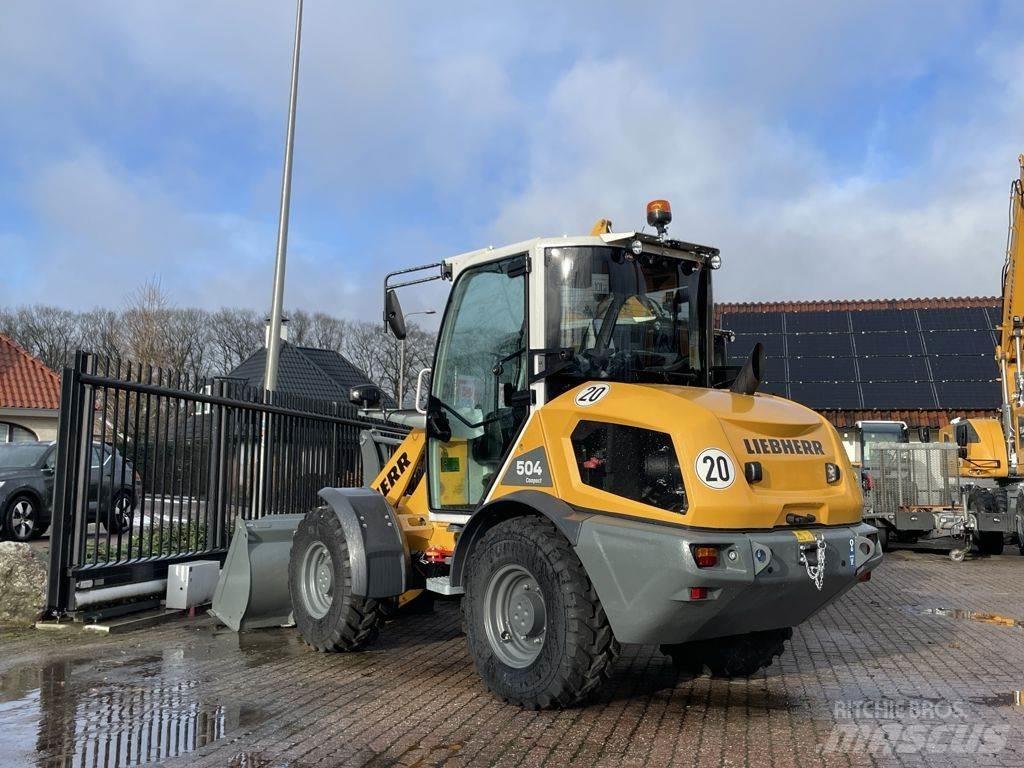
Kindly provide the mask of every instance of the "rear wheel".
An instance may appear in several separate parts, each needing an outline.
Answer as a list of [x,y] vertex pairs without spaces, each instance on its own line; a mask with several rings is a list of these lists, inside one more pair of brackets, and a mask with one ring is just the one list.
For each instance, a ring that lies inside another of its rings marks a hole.
[[290,596],[296,625],[304,641],[319,652],[358,651],[377,637],[381,614],[381,605],[377,600],[355,596],[351,591],[351,570],[346,539],[340,522],[330,507],[322,507],[308,514],[298,527],[293,540],[288,571]]
[[739,635],[661,646],[662,652],[671,657],[677,669],[698,675],[706,665],[714,677],[748,677],[773,664],[775,659],[785,651],[785,644],[792,636],[792,627],[755,632]]
[[1001,555],[1004,549],[1004,537],[1002,532],[998,531],[985,531],[976,534],[976,539],[979,550],[982,554],[991,555]]
[[132,524],[134,501],[132,494],[126,491],[120,491],[114,496],[105,523],[106,530],[114,534],[122,534],[128,531]]
[[470,557],[463,608],[469,650],[478,672],[486,686],[504,700],[531,709],[573,706],[597,690],[610,674],[619,649],[598,596],[570,544],[548,520],[535,517],[518,517],[499,523],[485,533]]
[[20,542],[27,542],[40,532],[39,508],[35,500],[29,496],[17,496],[9,503],[3,517],[3,530],[12,540]]

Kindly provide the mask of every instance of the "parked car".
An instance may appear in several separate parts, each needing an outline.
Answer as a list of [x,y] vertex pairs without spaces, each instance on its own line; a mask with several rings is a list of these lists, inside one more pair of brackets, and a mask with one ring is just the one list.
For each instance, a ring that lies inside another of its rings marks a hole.
[[[56,460],[56,444],[52,442],[0,443],[0,532],[4,537],[19,541],[26,541],[43,534],[50,525],[53,513],[54,479]],[[110,444],[93,443],[90,455],[88,502],[88,520],[102,523],[110,533],[121,534],[130,528],[137,501],[137,479],[132,465]]]

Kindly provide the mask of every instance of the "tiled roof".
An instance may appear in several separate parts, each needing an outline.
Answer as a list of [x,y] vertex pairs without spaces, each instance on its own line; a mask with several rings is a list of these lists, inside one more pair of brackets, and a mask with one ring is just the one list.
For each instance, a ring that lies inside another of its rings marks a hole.
[[11,408],[44,409],[57,410],[60,404],[60,378],[56,374],[9,337],[0,334],[0,407]]
[[831,300],[719,303],[715,308],[717,317],[724,313],[737,312],[798,312],[821,311],[845,311],[899,309],[930,309],[988,307],[1001,304],[1000,297],[934,297],[922,298],[851,300]]
[[[336,351],[294,346],[282,341],[279,363],[277,389],[280,393],[333,402],[347,403],[350,387],[371,383],[369,378],[360,370]],[[266,350],[262,347],[227,375],[231,378],[245,380],[248,385],[258,389],[262,388],[265,375]],[[393,401],[384,395],[385,405],[393,406]]]
[[838,429],[852,427],[859,421],[883,420],[888,421],[903,421],[911,428],[927,427],[938,428],[946,426],[952,417],[977,418],[998,418],[999,411],[975,410],[964,410],[951,414],[946,411],[934,410],[821,410],[820,413],[834,426]]

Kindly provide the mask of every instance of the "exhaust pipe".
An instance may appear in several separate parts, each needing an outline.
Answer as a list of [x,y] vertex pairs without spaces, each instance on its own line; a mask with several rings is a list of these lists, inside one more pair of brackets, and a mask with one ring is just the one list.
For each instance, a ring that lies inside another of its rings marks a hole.
[[730,387],[731,391],[738,394],[751,395],[756,392],[761,381],[763,370],[764,349],[762,343],[756,342],[750,356]]

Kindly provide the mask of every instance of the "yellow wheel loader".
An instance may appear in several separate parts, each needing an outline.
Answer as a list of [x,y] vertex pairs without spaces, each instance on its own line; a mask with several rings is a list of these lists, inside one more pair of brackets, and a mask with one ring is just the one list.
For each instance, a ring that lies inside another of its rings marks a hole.
[[[669,204],[659,200],[648,207],[648,222],[658,233],[612,232],[605,221],[588,236],[536,239],[456,256],[434,265],[389,275],[385,282],[386,324],[401,339],[406,329],[395,288],[421,281],[424,269],[452,282],[423,409],[384,414],[393,421],[415,425],[366,488],[332,488],[321,491],[325,505],[302,519],[291,542],[288,580],[295,623],[306,642],[320,651],[352,651],[365,647],[376,636],[384,609],[425,594],[461,597],[469,652],[485,685],[502,699],[533,709],[578,704],[603,684],[623,643],[656,644],[682,668],[725,676],[749,675],[774,662],[795,626],[869,576],[882,559],[875,528],[862,523],[860,483],[833,428],[819,414],[787,400],[756,392],[762,363],[760,344],[742,369],[721,365],[724,336],[713,329],[712,274],[722,265],[718,249],[669,238]],[[352,394],[366,409],[375,408],[379,392],[362,388]]]
[[977,545],[982,553],[999,555],[1003,552],[1006,537],[1015,535],[1021,554],[1024,554],[1024,496],[1021,492],[1024,470],[1021,466],[1022,444],[1024,437],[1024,368],[1021,364],[1024,329],[1024,155],[1019,155],[1019,174],[1010,184],[1009,223],[1001,290],[1002,310],[995,356],[998,367],[1002,400],[999,419],[975,418],[956,418],[939,433],[943,442],[955,442],[960,450],[960,477],[982,483],[969,489],[968,507]]

